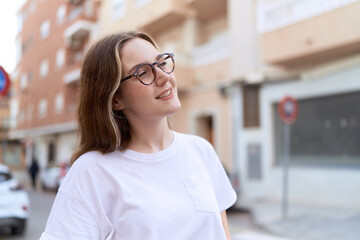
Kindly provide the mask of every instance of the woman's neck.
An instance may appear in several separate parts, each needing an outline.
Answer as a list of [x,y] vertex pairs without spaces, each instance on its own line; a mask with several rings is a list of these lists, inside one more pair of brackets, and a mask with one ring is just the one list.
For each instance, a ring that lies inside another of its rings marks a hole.
[[145,153],[152,153],[160,151],[164,149],[169,146],[172,142],[174,136],[170,129],[166,118],[164,118],[158,122],[130,122],[131,130],[130,129],[131,135],[131,139],[128,148],[135,151]]

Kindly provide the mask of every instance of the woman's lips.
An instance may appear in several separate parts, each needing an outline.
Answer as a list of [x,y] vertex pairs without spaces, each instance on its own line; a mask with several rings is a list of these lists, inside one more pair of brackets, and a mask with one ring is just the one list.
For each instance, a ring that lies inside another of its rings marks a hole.
[[163,99],[169,97],[172,93],[172,89],[169,89],[167,90],[155,98],[158,99]]

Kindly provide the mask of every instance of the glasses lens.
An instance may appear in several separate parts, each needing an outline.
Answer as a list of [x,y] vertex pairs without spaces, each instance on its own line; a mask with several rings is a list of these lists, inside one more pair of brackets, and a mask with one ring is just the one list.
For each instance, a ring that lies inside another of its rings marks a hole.
[[174,61],[172,56],[168,54],[165,54],[159,59],[158,64],[159,62],[159,66],[164,72],[169,73],[173,72],[174,68]]
[[151,84],[154,80],[154,75],[153,66],[149,64],[144,64],[138,69],[137,73],[137,77],[142,83],[147,84]]

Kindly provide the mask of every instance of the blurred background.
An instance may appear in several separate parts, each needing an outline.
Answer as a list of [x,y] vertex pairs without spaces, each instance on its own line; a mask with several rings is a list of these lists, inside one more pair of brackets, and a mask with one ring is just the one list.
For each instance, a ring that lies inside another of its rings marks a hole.
[[[77,144],[76,124],[77,90],[83,56],[93,42],[107,34],[128,30],[142,30],[150,34],[158,44],[162,52],[174,52],[179,95],[182,105],[181,110],[170,119],[172,128],[178,131],[202,136],[213,144],[239,197],[234,209],[246,214],[247,223],[231,221],[230,225],[234,239],[240,239],[246,227],[293,239],[360,239],[360,158],[360,0],[354,0],[24,0],[20,1],[1,1],[2,27],[14,32],[10,44],[14,46],[14,52],[5,52],[13,46],[1,43],[0,64],[9,75],[10,85],[8,91],[0,84],[2,96],[0,103],[0,163],[8,166],[13,176],[27,189],[30,196],[30,206],[38,204],[44,213],[44,217],[34,218],[28,225],[27,234],[34,228],[43,229],[49,209],[55,193],[43,192],[39,189],[57,189],[69,168],[68,162]],[[298,114],[295,122],[286,128],[278,113],[279,102],[286,96],[292,96],[298,105]],[[35,185],[38,192],[31,190],[29,169],[35,159],[38,171]],[[15,9],[16,25],[10,22],[10,9]],[[268,239],[263,235],[253,236],[246,239]],[[12,37],[4,29],[1,38]],[[284,167],[284,160],[289,161],[288,170]],[[40,222],[40,228],[31,224],[35,221]],[[25,239],[38,239],[25,234]],[[36,211],[32,208],[30,219]]]

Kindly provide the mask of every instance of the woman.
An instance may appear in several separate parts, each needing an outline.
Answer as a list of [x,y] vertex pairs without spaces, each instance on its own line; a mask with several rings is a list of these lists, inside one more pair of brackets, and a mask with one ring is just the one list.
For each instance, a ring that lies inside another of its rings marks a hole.
[[80,82],[80,99],[78,111],[80,138],[80,145],[72,159],[73,164],[59,190],[41,240],[73,239],[164,240],[223,240],[230,239],[225,210],[235,202],[236,195],[214,150],[208,142],[199,137],[177,133],[169,128],[167,117],[177,112],[180,108],[174,71],[175,66],[173,53],[160,53],[154,41],[147,34],[136,32],[128,32],[109,36],[96,43],[88,52],[83,65]]

